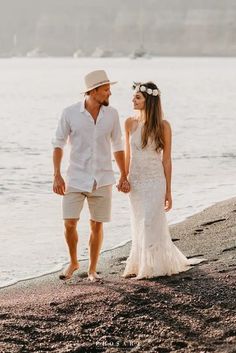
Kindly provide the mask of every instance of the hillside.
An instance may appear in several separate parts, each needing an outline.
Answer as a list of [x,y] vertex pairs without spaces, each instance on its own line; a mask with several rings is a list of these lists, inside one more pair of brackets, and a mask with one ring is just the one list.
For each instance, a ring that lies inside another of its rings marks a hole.
[[236,2],[232,0],[145,0],[128,0],[119,2],[114,0],[89,0],[85,2],[81,0],[42,0],[38,2],[34,0],[7,0],[0,0],[0,55],[24,55],[36,48],[40,52],[56,56],[71,55],[77,50],[79,55],[92,55],[97,47],[97,55],[104,53],[116,55],[129,55],[136,50],[143,47],[145,51],[153,55],[199,55],[232,56],[236,55]]

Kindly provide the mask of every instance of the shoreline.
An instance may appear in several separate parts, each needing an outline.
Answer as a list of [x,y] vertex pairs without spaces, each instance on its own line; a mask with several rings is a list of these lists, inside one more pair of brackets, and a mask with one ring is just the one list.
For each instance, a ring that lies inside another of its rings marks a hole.
[[236,353],[236,329],[235,325],[236,309],[236,197],[233,198],[216,204],[176,225],[170,227],[172,239],[183,253],[188,257],[205,257],[207,261],[193,267],[189,270],[176,275],[160,277],[142,281],[120,278],[124,268],[124,262],[128,256],[130,243],[101,254],[98,271],[104,276],[102,280],[94,283],[88,282],[86,275],[87,265],[85,260],[81,264],[81,270],[66,282],[60,281],[56,273],[21,282],[9,287],[1,288],[0,293],[0,353],[41,352],[69,353],[86,352],[103,352],[107,353],[128,352],[159,352],[198,353],[203,352]]
[[[55,270],[43,273],[43,274],[17,280],[12,283],[7,284],[2,286],[0,284],[0,293],[2,289],[12,287],[18,284],[23,282],[27,282],[32,280],[36,280],[46,276],[50,276],[52,275],[59,274],[68,263],[63,263],[60,268],[59,270]],[[169,227],[170,229],[186,221],[190,218],[196,216],[200,213],[203,212],[209,208],[216,206],[220,203],[225,202],[229,202],[235,198],[230,198],[228,199],[223,199],[219,201],[213,202],[209,205],[205,207],[204,206],[198,210],[198,211],[180,219],[180,220],[172,222],[169,223]],[[127,240],[111,248],[104,250],[101,251],[101,255],[102,254],[121,248],[121,247],[129,245],[131,242],[131,240]],[[87,256],[86,258],[79,260],[80,263],[85,262],[89,260]]]

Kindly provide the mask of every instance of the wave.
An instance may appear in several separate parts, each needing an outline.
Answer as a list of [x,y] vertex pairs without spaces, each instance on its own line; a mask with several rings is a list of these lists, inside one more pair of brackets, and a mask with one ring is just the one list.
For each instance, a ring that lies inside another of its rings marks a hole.
[[228,159],[226,158],[232,159],[236,158],[236,154],[232,153],[221,153],[223,154],[215,155],[200,155],[184,154],[180,156],[175,156],[174,155],[173,160],[184,160],[188,159],[191,160],[208,159]]

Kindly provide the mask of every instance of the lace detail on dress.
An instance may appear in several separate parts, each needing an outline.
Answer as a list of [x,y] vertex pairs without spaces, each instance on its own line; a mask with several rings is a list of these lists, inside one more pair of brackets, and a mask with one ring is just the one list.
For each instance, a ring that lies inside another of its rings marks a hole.
[[141,130],[142,126],[140,123],[137,128],[131,136],[131,149],[130,172],[129,177],[130,181],[133,185],[139,183],[149,182],[156,183],[157,179],[161,182],[165,181],[164,170],[163,170],[161,153],[156,152],[154,144],[147,145],[144,149],[142,149],[141,142]]

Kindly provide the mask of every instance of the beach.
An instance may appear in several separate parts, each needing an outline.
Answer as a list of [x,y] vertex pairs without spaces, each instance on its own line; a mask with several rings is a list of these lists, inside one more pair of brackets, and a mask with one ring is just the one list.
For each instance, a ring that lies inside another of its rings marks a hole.
[[170,228],[173,241],[188,257],[194,256],[206,258],[207,260],[185,272],[171,276],[139,281],[121,278],[130,247],[130,243],[118,248],[101,253],[98,270],[103,279],[95,283],[89,283],[86,277],[87,261],[82,261],[80,271],[68,282],[59,281],[57,273],[18,283],[0,290],[0,353],[33,352],[55,352],[59,353],[86,352],[182,352],[236,352],[236,312],[236,197],[216,204]]

